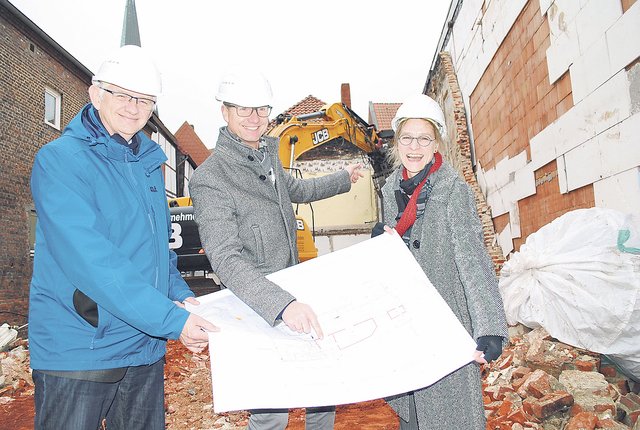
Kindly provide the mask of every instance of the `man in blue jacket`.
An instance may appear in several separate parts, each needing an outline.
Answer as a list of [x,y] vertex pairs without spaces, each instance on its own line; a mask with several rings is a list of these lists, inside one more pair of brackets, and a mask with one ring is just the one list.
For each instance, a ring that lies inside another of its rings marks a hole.
[[184,302],[198,304],[176,268],[176,256],[168,247],[170,224],[162,168],[166,157],[161,148],[140,131],[152,114],[161,87],[160,76],[153,62],[139,46],[123,46],[102,64],[89,89],[90,101],[72,120],[59,138],[44,146],[36,155],[31,178],[31,189],[38,217],[34,266],[30,292],[29,333],[31,364],[35,386],[35,429],[98,429],[105,418],[107,429],[165,429],[163,373],[166,339],[180,339],[191,351],[198,352],[207,347],[208,333],[218,328],[200,317],[185,310]]

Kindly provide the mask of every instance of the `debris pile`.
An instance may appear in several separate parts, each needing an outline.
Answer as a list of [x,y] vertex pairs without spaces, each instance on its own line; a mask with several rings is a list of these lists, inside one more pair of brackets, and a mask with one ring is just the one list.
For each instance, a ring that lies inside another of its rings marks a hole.
[[24,395],[29,396],[33,395],[33,382],[31,376],[29,365],[29,355],[26,341],[18,338],[11,346],[11,350],[0,352],[0,404],[6,404],[11,402],[17,397]]
[[211,376],[208,350],[200,354],[190,352],[183,345],[176,341],[168,341],[165,371],[165,395],[166,429],[209,429],[232,430],[246,428],[249,416],[248,412],[232,412],[214,415],[211,386]]
[[597,430],[602,429],[625,430],[640,430],[640,398],[638,394],[640,384],[627,379],[603,356],[564,344],[554,339],[542,328],[531,331],[520,325],[510,328],[510,344],[498,360],[485,367],[483,374],[483,393],[488,430]]

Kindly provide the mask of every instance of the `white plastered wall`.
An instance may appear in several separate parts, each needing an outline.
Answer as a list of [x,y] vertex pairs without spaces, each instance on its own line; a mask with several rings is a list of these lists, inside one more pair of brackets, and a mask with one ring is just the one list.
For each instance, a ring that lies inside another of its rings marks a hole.
[[[306,204],[300,204],[297,209],[299,214],[307,223],[311,227],[313,221],[315,229],[362,225],[377,221],[378,209],[377,197],[372,178],[372,171],[366,168],[362,170],[364,176],[356,184],[352,184],[350,191],[330,198],[313,202],[313,216],[310,206]],[[305,179],[324,176],[345,168],[349,164],[363,162],[363,158],[343,158],[335,160],[319,160],[296,162],[295,167],[301,171]],[[294,209],[298,206],[294,204]]]
[[[550,28],[550,46],[546,52],[550,83],[554,82],[566,72],[570,73],[574,106],[529,141],[532,161],[527,161],[525,151],[510,159],[497,160],[495,167],[486,171],[478,164],[478,180],[495,217],[509,212],[510,224],[497,235],[505,256],[513,250],[513,238],[520,237],[520,222],[517,201],[536,193],[534,171],[556,159],[561,194],[593,183],[596,206],[613,208],[640,214],[640,172],[640,64],[628,68],[640,55],[640,2],[636,2],[623,14],[619,0],[540,0],[540,12],[547,17]],[[451,53],[467,110],[470,117],[469,98],[527,1],[490,0],[484,3],[486,10],[482,13],[482,0],[464,1],[455,23],[450,40],[444,49]]]

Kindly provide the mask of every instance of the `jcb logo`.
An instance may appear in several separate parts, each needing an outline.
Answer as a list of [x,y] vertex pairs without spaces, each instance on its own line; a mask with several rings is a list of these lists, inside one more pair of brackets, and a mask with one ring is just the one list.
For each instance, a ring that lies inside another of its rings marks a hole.
[[324,128],[313,133],[312,141],[313,145],[316,145],[325,141],[329,140],[329,134],[328,129]]

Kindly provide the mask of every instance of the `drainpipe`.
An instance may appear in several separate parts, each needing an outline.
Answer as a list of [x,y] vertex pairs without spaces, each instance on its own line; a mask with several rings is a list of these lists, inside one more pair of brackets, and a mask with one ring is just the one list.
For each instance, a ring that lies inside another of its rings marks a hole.
[[452,0],[447,16],[447,18],[444,23],[436,50],[434,54],[426,82],[423,89],[423,93],[426,93],[428,89],[435,70],[439,63],[439,54],[444,48],[450,39],[453,28],[459,12],[462,6],[463,0],[458,0],[456,1]]

